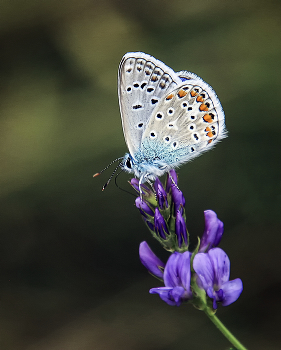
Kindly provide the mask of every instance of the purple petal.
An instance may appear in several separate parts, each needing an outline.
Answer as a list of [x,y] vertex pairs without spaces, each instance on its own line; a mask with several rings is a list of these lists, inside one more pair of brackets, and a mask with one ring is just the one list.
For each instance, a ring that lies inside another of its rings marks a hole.
[[205,212],[204,210],[205,222],[205,229],[202,237],[201,240],[199,252],[203,252],[207,251],[218,244],[220,242],[222,234],[223,234],[223,223],[217,218],[217,214],[214,211],[210,210],[206,210]]
[[217,247],[219,244],[221,240],[224,230],[224,225],[222,221],[218,220],[219,221],[218,226],[218,228],[215,240],[213,244],[214,247]]
[[154,288],[150,289],[149,293],[154,294],[158,294],[162,300],[166,302],[168,304],[172,306],[178,305],[177,304],[175,301],[171,300],[171,292],[173,289],[174,288],[164,287],[160,287],[158,288]]
[[198,282],[199,286],[206,290],[207,291],[210,286],[213,290],[214,278],[215,278],[214,271],[211,261],[208,254],[204,253],[199,253],[195,255],[193,262],[193,267],[195,271],[199,278]]
[[223,284],[221,288],[223,290],[224,294],[224,300],[222,301],[222,305],[225,306],[229,305],[237,300],[241,293],[243,289],[243,284],[241,280],[242,279],[237,278],[237,279],[229,281]]
[[174,252],[169,258],[166,265],[164,272],[164,282],[166,287],[172,287],[181,286],[181,282],[180,277],[178,274],[177,265],[179,260],[181,256],[181,254],[177,252]]
[[214,284],[220,288],[223,284],[229,280],[230,270],[230,261],[227,255],[222,249],[218,248],[212,248],[208,253],[210,259],[215,273]]
[[[177,184],[177,175],[175,171],[175,170],[172,169],[168,174],[166,186],[166,191],[168,194],[172,186],[174,186],[174,183]],[[173,178],[173,182],[172,180]]]
[[171,188],[172,201],[174,202],[174,216],[176,216],[177,211],[180,210],[182,214],[182,209],[185,205],[185,199],[183,195],[182,191],[180,191],[177,187],[173,186]]
[[131,186],[137,191],[139,192],[139,180],[135,178],[132,178],[130,182]]
[[158,178],[157,177],[154,183],[154,187],[156,194],[157,199],[159,206],[161,209],[169,207],[168,206],[167,194],[162,184]]
[[151,231],[154,231],[155,229],[154,224],[147,220],[145,220],[146,223]]
[[147,217],[145,214],[147,214],[151,216],[154,216],[154,212],[152,210],[144,200],[143,200],[139,197],[137,197],[135,201],[135,203],[136,207],[140,210],[141,214]]
[[192,297],[192,294],[190,284],[191,273],[190,264],[190,260],[192,253],[188,251],[185,252],[181,254],[180,255],[180,259],[178,260],[177,269],[179,278],[181,282],[181,284],[184,288],[186,290],[185,297],[190,298]]
[[154,224],[156,233],[161,237],[161,238],[166,239],[166,235],[170,234],[169,233],[166,223],[158,208],[155,208]]
[[[135,178],[132,178],[129,183],[130,183],[133,188],[138,192],[139,192],[139,179]],[[141,183],[141,187],[145,192],[150,193],[151,191],[146,185],[142,184]]]
[[187,231],[186,224],[183,217],[182,216],[180,211],[178,209],[176,216],[175,228],[175,232],[177,236],[178,242],[178,246],[181,247],[184,240],[184,243],[187,247],[188,242],[187,241]]
[[163,272],[160,268],[161,266],[164,270],[165,265],[152,251],[148,245],[144,240],[140,245],[139,249],[139,253],[140,259],[143,265],[148,269],[150,273],[157,277],[162,279],[163,277]]
[[181,303],[185,293],[185,289],[183,287],[179,286],[175,287],[174,287],[170,293],[170,297],[175,301],[177,306],[180,306]]

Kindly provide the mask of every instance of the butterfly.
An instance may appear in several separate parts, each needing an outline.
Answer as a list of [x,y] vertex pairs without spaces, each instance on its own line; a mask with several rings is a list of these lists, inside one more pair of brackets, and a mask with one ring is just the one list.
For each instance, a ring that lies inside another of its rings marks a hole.
[[[120,167],[125,171],[133,174],[140,179],[140,184],[161,176],[165,173],[191,160],[209,150],[220,140],[226,136],[225,119],[223,108],[213,88],[195,74],[187,71],[175,72],[161,61],[150,55],[140,52],[129,52],[124,55],[119,65],[118,78],[118,95],[124,136],[129,151],[124,157],[118,158],[121,162],[115,170]],[[114,172],[103,189],[109,182],[115,172]]]

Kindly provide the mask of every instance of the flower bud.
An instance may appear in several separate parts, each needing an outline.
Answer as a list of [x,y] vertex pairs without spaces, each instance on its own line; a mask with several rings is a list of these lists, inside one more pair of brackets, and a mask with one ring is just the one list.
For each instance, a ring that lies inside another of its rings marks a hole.
[[214,211],[210,210],[206,210],[205,212],[204,210],[205,222],[205,229],[200,243],[199,252],[206,252],[210,250],[211,248],[215,247],[219,244],[223,234],[224,226],[222,222],[217,218],[217,214]]
[[177,212],[175,226],[175,232],[177,236],[178,244],[179,248],[183,247],[181,246],[183,245],[188,246],[188,241],[186,224],[184,219],[182,216],[180,211],[178,210]]
[[159,237],[160,237],[165,240],[169,234],[169,233],[166,222],[165,221],[158,208],[155,208],[155,213],[154,222],[155,230]]
[[157,199],[160,209],[164,209],[168,208],[168,205],[167,194],[162,184],[158,178],[157,177],[154,183],[154,187],[156,194]]
[[140,210],[141,214],[146,218],[147,218],[147,215],[154,216],[154,214],[153,210],[149,207],[147,203],[139,197],[137,197],[135,201],[135,203],[136,207]]
[[[166,191],[168,194],[172,186],[176,186],[174,184],[178,185],[177,184],[177,175],[174,169],[172,169],[172,171],[171,169],[167,175]],[[172,180],[173,178],[173,182]]]

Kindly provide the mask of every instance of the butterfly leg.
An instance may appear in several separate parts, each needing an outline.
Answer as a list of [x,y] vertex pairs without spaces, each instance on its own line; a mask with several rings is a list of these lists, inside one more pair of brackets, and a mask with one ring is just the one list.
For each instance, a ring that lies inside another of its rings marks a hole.
[[173,178],[170,174],[168,171],[168,173],[169,177],[176,188],[180,191],[179,187],[178,186],[175,182]]

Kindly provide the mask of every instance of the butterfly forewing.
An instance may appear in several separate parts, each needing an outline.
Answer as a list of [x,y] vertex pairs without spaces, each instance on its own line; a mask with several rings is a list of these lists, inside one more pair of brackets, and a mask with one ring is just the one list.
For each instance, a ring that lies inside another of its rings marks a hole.
[[127,53],[122,59],[119,67],[118,84],[119,101],[124,135],[129,151],[132,156],[140,149],[143,135],[154,111],[157,107],[162,97],[166,95],[182,82],[179,76],[170,68],[160,61],[149,55],[139,52],[134,53]]
[[157,154],[157,158],[149,160],[152,162],[158,159],[160,163],[166,164],[172,168],[193,158],[210,149],[217,141],[225,136],[224,113],[220,103],[213,89],[199,77],[192,73],[186,72],[186,80],[179,86],[162,97],[152,114],[146,129],[142,137],[141,148],[141,152],[145,153],[149,148],[152,159]]

